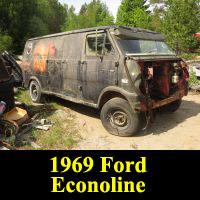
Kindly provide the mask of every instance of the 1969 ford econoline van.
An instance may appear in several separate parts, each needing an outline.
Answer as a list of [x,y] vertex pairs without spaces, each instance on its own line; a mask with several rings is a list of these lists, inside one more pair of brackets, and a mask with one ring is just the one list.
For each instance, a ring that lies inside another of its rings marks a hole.
[[141,127],[141,121],[140,117],[141,113],[145,113],[147,123],[149,123],[154,109],[165,106],[168,110],[173,112],[179,108],[183,96],[187,95],[188,91],[188,83],[189,75],[187,65],[171,51],[165,43],[161,34],[147,30],[137,28],[119,27],[100,27],[74,31],[45,36],[28,40],[25,47],[22,65],[25,85],[30,91],[30,95],[33,102],[40,102],[43,94],[52,94],[67,100],[93,107],[101,110],[101,119],[104,126],[111,134],[122,136],[133,136]]

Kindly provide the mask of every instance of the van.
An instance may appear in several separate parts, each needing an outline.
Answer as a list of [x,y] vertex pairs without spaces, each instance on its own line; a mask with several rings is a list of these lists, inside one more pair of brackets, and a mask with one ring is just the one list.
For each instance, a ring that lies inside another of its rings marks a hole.
[[158,33],[143,29],[136,28],[110,26],[108,27],[99,27],[73,31],[56,34],[30,39],[26,43],[21,66],[23,70],[24,82],[25,87],[29,88],[31,98],[33,102],[40,102],[44,94],[51,94],[73,102],[96,108],[101,110],[100,118],[104,126],[109,133],[119,136],[133,136],[141,127],[141,113],[145,114],[146,123],[149,124],[153,115],[154,110],[161,107],[165,107],[172,112],[176,111],[181,105],[181,100],[188,92],[188,83],[189,75],[187,66],[182,59],[178,58],[166,44],[162,35]]

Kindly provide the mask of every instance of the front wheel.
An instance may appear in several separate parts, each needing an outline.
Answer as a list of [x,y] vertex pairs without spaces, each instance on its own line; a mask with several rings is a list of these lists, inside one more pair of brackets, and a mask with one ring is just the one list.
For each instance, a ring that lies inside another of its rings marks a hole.
[[110,100],[109,100],[103,107],[101,111],[101,119],[102,123],[107,131],[112,134],[117,136],[126,137],[132,136],[137,133],[140,127],[140,122],[139,113],[135,113],[132,109],[129,104],[125,99],[119,98],[114,98]]

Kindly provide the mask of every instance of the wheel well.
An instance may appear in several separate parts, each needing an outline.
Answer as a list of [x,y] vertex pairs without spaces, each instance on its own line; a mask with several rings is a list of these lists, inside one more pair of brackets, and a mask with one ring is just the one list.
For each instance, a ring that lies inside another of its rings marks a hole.
[[100,110],[101,109],[105,103],[112,99],[117,97],[127,100],[125,97],[125,95],[124,97],[121,93],[115,92],[109,92],[111,91],[104,93],[102,97],[101,98],[99,105]]
[[35,78],[33,77],[31,78],[30,79],[28,83],[28,89],[30,87],[30,83],[33,81],[35,81],[41,86],[40,82]]
[[30,87],[30,83],[33,81],[35,81],[35,79],[30,79],[28,83],[28,89]]

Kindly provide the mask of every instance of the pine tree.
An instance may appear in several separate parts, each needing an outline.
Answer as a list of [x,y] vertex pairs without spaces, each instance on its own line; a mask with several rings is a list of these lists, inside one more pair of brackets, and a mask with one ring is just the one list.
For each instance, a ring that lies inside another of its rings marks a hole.
[[62,28],[63,31],[67,31],[77,29],[95,27],[100,26],[113,25],[114,23],[114,17],[111,15],[107,6],[99,0],[93,0],[91,3],[87,4],[86,3],[82,5],[81,9],[78,15],[76,15],[74,11],[71,11],[71,15],[68,10],[68,16],[66,19],[65,25]]
[[150,13],[148,10],[149,6],[147,4],[147,0],[123,0],[117,14],[117,25],[124,26],[137,27],[151,29],[151,18]]

